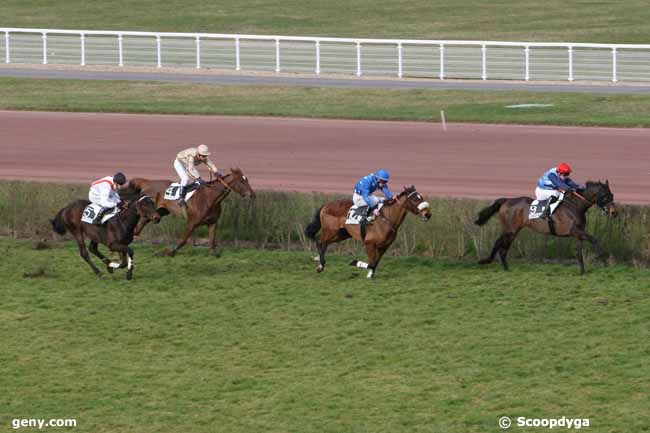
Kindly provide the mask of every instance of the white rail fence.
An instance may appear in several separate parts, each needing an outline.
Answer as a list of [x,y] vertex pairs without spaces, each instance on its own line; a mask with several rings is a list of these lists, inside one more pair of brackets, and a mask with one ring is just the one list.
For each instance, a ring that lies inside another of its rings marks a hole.
[[363,76],[444,78],[571,81],[576,80],[650,82],[650,45],[473,41],[358,39],[191,33],[171,33],[0,28],[0,57],[7,64],[38,64],[160,67],[185,67],[297,73],[354,75]]

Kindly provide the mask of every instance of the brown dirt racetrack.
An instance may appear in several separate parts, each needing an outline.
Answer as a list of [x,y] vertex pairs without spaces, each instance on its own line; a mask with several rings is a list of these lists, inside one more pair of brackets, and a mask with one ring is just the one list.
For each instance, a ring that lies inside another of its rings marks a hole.
[[439,124],[414,122],[395,122],[246,117],[29,112],[6,112],[0,112],[0,178],[5,179],[87,183],[120,169],[130,177],[176,178],[172,163],[178,150],[199,143],[207,143],[213,153],[212,159],[218,167],[240,166],[248,176],[254,189],[338,192],[350,193],[357,179],[368,172],[384,167],[391,171],[393,191],[412,183],[425,195],[488,198],[508,196],[532,195],[535,182],[542,172],[560,161],[573,164],[576,181],[609,178],[617,202],[650,204],[650,131],[644,129],[448,124],[446,133]]

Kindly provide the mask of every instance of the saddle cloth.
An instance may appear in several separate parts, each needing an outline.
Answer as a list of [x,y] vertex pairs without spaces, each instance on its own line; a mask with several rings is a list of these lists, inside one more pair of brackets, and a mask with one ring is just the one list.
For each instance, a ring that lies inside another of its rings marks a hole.
[[[165,190],[164,200],[177,200],[180,198],[181,186],[179,183],[173,183]],[[197,189],[195,188],[185,194],[185,200],[187,202],[193,196]]]
[[[536,219],[540,218],[543,214],[546,209],[549,205],[550,198],[545,200],[534,200],[531,204],[529,208],[529,212],[528,217],[529,220]],[[558,205],[562,202],[563,196],[562,194],[557,200],[550,205],[550,211],[549,215],[552,215]]]
[[101,206],[91,203],[84,209],[81,220],[83,222],[91,224],[103,224],[116,215],[119,211],[117,207],[113,208],[113,210],[104,214],[101,222],[95,221],[98,214],[101,209]]
[[[345,224],[355,225],[359,225],[366,216],[367,206],[363,206],[359,207],[354,205],[348,211],[346,219]],[[383,202],[380,202],[376,209],[381,209],[383,206]],[[375,218],[371,218],[367,220],[370,221]]]

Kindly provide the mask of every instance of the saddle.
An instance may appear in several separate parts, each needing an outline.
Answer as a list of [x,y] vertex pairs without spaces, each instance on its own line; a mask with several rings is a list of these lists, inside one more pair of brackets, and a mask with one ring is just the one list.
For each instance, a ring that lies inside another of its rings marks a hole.
[[[178,200],[180,197],[181,187],[180,183],[176,182],[171,184],[166,190],[164,196],[164,200]],[[196,183],[188,186],[188,191],[185,196],[186,203],[194,194],[199,187]]]
[[102,207],[93,203],[87,205],[82,214],[81,221],[90,224],[100,225],[104,224],[109,220],[119,213],[119,209],[116,207],[112,210],[104,214],[101,221],[97,221],[97,217]]
[[549,218],[555,210],[563,200],[565,194],[561,194],[559,198],[551,197],[545,200],[534,200],[531,204],[529,208],[529,212],[528,217],[529,220],[537,219],[548,216]]

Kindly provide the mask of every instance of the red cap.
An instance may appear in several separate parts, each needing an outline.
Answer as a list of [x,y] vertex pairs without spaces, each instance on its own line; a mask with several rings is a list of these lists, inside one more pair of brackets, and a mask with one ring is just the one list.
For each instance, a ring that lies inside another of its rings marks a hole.
[[562,163],[558,165],[556,171],[560,174],[564,174],[569,175],[571,172],[572,171],[570,166],[569,165],[565,163]]

